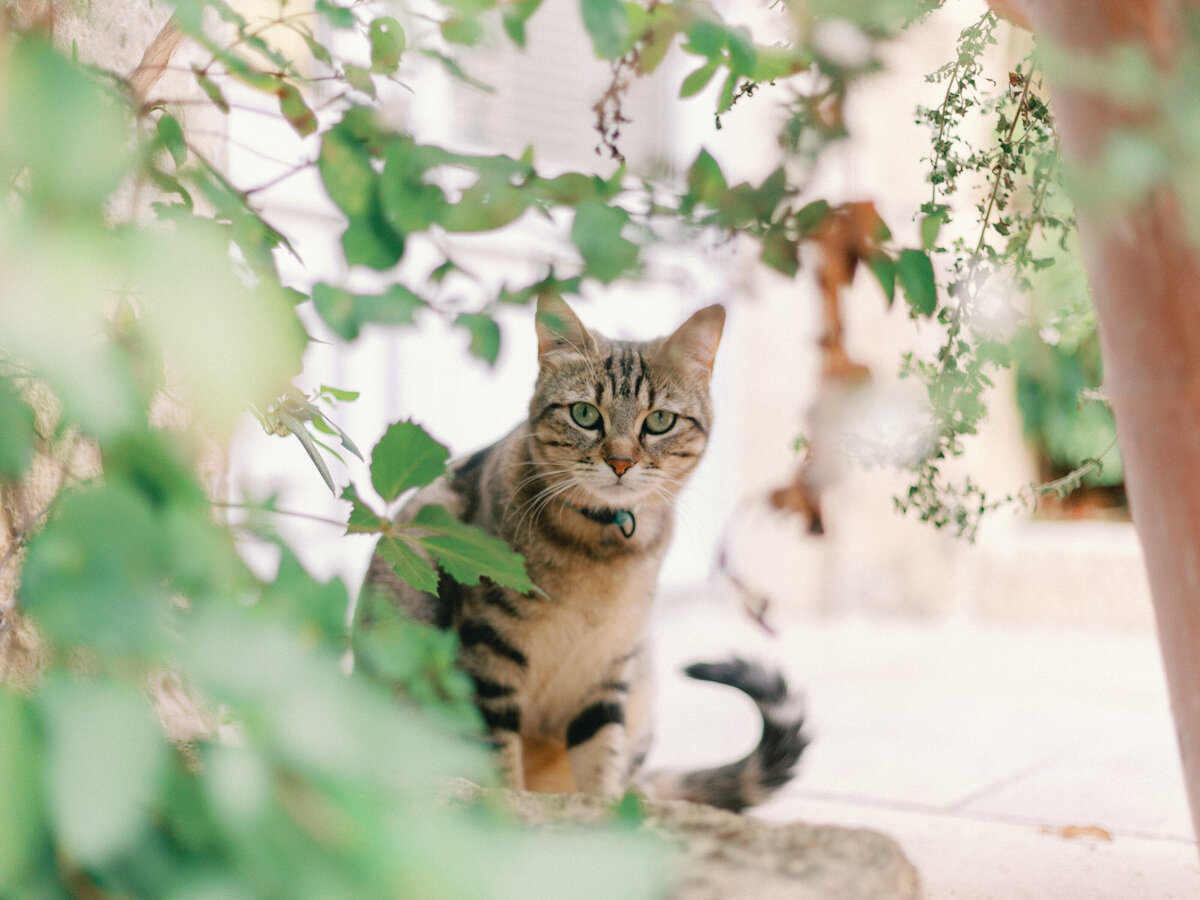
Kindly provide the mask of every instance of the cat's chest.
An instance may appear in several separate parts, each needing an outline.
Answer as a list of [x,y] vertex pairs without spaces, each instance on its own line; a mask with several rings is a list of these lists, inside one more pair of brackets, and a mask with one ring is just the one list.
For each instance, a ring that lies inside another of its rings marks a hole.
[[522,691],[528,722],[533,730],[551,733],[561,730],[579,711],[581,705],[599,684],[620,677],[622,663],[644,638],[648,608],[654,592],[657,567],[644,564],[580,568],[539,581],[549,598],[538,615],[528,622],[525,647],[529,663]]

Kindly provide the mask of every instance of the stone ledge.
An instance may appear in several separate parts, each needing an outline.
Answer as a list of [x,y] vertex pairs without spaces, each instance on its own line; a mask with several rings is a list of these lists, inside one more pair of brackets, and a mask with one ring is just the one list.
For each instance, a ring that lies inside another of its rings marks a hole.
[[[670,900],[734,900],[745,897],[763,900],[917,900],[922,896],[918,872],[893,839],[872,830],[800,823],[774,825],[704,805],[678,801],[645,800],[646,829],[680,848]],[[469,803],[484,798],[495,801],[529,825],[597,824],[611,817],[611,804],[593,796],[576,794],[550,795],[481,788],[464,780],[452,786],[453,799]]]

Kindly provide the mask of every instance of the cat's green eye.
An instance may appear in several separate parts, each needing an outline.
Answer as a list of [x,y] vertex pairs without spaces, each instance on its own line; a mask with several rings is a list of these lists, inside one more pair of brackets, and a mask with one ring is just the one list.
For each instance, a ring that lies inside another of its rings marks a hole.
[[571,405],[570,410],[571,415],[576,424],[586,429],[595,429],[600,426],[601,416],[599,411],[594,405],[584,402],[577,402]]
[[652,434],[662,434],[670,430],[675,424],[677,420],[677,414],[663,410],[654,410],[649,413],[645,420],[645,427],[646,431]]

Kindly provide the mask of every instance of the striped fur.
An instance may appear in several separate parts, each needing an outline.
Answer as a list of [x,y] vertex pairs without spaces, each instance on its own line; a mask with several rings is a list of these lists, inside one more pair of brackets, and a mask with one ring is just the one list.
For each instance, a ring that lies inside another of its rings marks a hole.
[[[446,476],[416,494],[399,514],[403,520],[427,504],[442,504],[455,516],[505,540],[524,557],[529,574],[542,593],[525,597],[487,581],[467,588],[442,574],[436,595],[417,592],[400,580],[381,557],[373,559],[365,588],[385,591],[407,614],[420,621],[457,631],[460,640],[459,665],[474,681],[477,701],[508,783],[513,787],[617,795],[636,783],[731,808],[744,808],[784,781],[803,748],[798,723],[773,717],[787,692],[746,663],[697,671],[750,692],[764,713],[764,738],[755,754],[723,770],[640,782],[635,779],[650,745],[651,684],[645,643],[646,619],[661,563],[672,536],[674,499],[704,451],[713,417],[707,387],[725,316],[720,306],[701,309],[668,338],[647,342],[611,341],[586,329],[562,300],[540,300],[538,305],[539,374],[526,420],[500,441],[452,465]],[[617,510],[630,513],[637,528],[612,525]]]

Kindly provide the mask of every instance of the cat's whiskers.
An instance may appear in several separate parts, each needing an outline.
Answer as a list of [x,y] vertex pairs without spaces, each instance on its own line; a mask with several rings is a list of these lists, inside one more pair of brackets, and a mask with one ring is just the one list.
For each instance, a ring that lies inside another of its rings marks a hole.
[[527,524],[531,536],[538,520],[553,501],[560,498],[581,486],[576,478],[570,477],[561,482],[549,485],[532,498],[527,508],[518,521],[516,530],[518,533],[523,524]]

